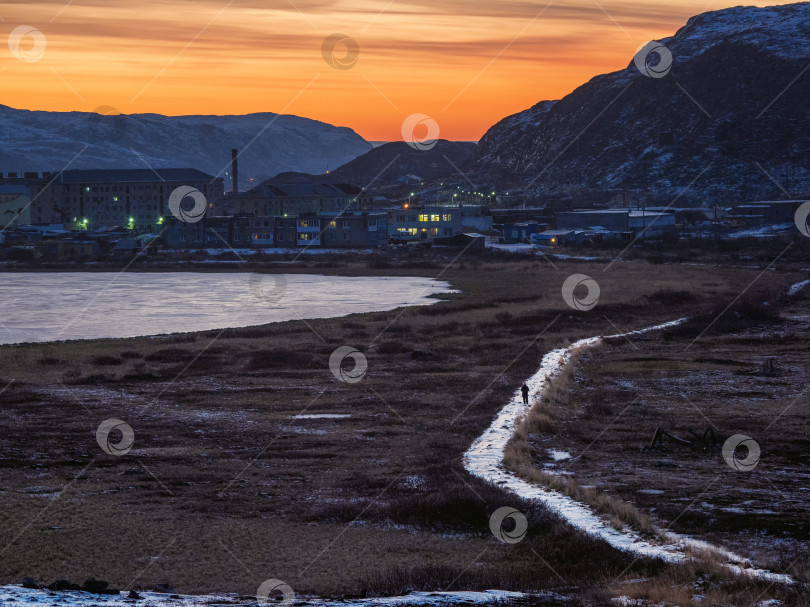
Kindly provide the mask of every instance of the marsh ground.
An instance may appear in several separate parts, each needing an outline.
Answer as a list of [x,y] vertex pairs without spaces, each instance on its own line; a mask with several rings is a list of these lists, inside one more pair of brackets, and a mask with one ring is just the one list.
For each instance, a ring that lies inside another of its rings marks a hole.
[[[24,574],[40,580],[102,578],[121,588],[150,588],[166,582],[181,592],[235,591],[251,595],[266,578],[283,579],[298,592],[330,596],[444,588],[577,588],[578,594],[596,593],[619,576],[657,576],[663,565],[634,559],[580,534],[552,515],[465,474],[461,454],[550,349],[582,337],[627,330],[688,315],[718,313],[750,283],[743,301],[771,301],[804,275],[794,263],[763,273],[756,263],[697,266],[635,262],[613,264],[559,262],[554,266],[541,259],[466,260],[403,270],[450,281],[461,293],[431,307],[177,336],[1,347],[0,490],[0,582],[19,582]],[[518,545],[500,544],[488,530],[488,514],[504,504],[524,510],[531,524],[527,538]],[[586,273],[599,281],[602,297],[596,309],[580,313],[566,306],[559,293],[563,281],[572,273]],[[102,453],[94,437],[100,422],[113,416],[126,421],[136,433],[133,451],[119,458]],[[369,366],[365,378],[355,385],[338,382],[328,368],[329,354],[347,344],[365,353]],[[596,415],[592,428],[605,427],[616,414],[614,408]],[[350,414],[340,419],[294,419],[301,414]]]

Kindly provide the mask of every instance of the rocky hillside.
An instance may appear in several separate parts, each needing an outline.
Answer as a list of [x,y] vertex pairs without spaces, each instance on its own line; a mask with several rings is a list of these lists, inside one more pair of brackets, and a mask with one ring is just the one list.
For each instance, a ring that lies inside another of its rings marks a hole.
[[[515,177],[529,192],[577,199],[589,192],[601,192],[605,201],[626,188],[632,197],[667,203],[680,194],[679,203],[721,203],[747,199],[796,197],[810,195],[810,2],[765,8],[739,7],[705,13],[692,18],[672,37],[660,41],[672,54],[672,69],[663,77],[645,76],[631,59],[627,69],[596,77],[559,101],[544,101],[493,126],[478,144],[475,160],[478,169],[496,181],[505,174]],[[647,64],[655,67],[661,56],[652,53]]]
[[223,173],[229,166],[232,148],[240,148],[240,190],[249,187],[251,176],[255,183],[283,171],[322,172],[341,165],[371,149],[371,145],[352,130],[296,116],[261,113],[238,116],[186,116],[172,117],[155,114],[109,115],[102,113],[25,111],[0,105],[0,172],[51,171],[62,169],[75,157],[69,168],[156,168],[193,167],[215,175],[226,177],[226,189],[230,189],[230,179]]

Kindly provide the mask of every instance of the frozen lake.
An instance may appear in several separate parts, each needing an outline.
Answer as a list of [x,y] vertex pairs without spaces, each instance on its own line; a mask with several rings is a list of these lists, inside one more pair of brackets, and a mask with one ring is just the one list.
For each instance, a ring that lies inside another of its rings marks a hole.
[[428,295],[452,292],[448,283],[421,277],[349,277],[293,274],[209,273],[180,272],[176,273],[50,273],[0,273],[0,344],[95,338],[126,337],[248,326],[280,321],[344,316],[353,313],[388,310],[407,305],[428,305],[438,301]]

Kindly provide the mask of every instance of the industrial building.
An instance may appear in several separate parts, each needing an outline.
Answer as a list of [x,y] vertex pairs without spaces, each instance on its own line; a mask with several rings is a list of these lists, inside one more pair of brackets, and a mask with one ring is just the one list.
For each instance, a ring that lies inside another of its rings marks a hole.
[[675,214],[671,212],[654,212],[642,210],[620,209],[600,209],[598,210],[581,210],[561,212],[556,215],[556,227],[560,230],[591,230],[622,234],[630,232],[647,237],[659,236],[675,230]]
[[279,217],[273,216],[238,216],[206,217],[195,223],[187,223],[171,218],[164,235],[167,246],[174,248],[286,248],[309,247],[340,248],[364,248],[385,245],[388,241],[388,213],[353,212],[344,214],[336,213]]
[[537,234],[544,230],[547,226],[546,224],[541,224],[535,221],[530,222],[512,223],[503,225],[503,242],[509,244],[527,242],[531,239],[533,235]]
[[747,226],[786,224],[793,223],[795,214],[799,206],[808,201],[800,200],[789,200],[785,201],[758,201],[734,206],[731,211],[726,217],[729,221],[738,221]]

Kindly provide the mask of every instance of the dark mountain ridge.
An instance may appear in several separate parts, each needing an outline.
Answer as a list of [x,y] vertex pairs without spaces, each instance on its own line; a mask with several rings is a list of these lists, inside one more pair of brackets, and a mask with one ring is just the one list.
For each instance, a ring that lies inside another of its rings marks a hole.
[[410,176],[428,180],[455,173],[467,167],[474,155],[476,144],[471,142],[457,142],[439,139],[434,147],[428,150],[419,150],[402,141],[386,143],[375,148],[326,174],[281,173],[270,179],[268,183],[310,183],[317,182],[340,183],[349,183],[362,187],[373,185],[389,184]]

